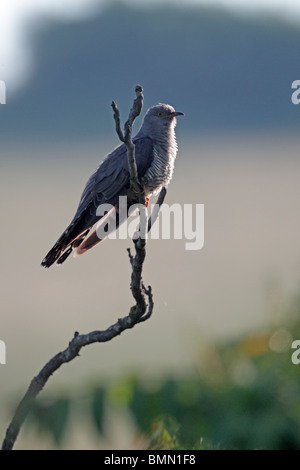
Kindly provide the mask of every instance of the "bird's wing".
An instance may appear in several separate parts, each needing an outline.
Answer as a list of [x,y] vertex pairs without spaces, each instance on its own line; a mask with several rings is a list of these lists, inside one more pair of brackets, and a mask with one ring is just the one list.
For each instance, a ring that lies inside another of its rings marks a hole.
[[[74,217],[75,220],[91,203],[96,208],[103,203],[109,203],[114,205],[118,201],[118,197],[124,188],[129,187],[129,171],[126,146],[123,144],[118,147],[104,159],[96,170],[91,176],[87,182],[81,197],[78,208]],[[135,143],[135,153],[138,175],[139,178],[143,177],[153,161],[153,141],[149,138],[140,138],[132,141]]]
[[[65,260],[68,255],[62,256],[64,250],[80,236],[82,242],[86,236],[88,231],[101,217],[96,215],[97,209],[100,204],[110,204],[114,206],[118,203],[118,199],[119,195],[126,194],[126,188],[129,188],[129,171],[126,146],[123,143],[107,156],[88,180],[83,191],[77,210],[73,219],[56,243],[43,260],[42,265],[48,267],[61,257],[61,263]],[[132,139],[135,144],[135,152],[138,175],[139,179],[144,175],[152,163],[153,157],[153,141],[149,138]],[[70,254],[70,248],[67,253]]]

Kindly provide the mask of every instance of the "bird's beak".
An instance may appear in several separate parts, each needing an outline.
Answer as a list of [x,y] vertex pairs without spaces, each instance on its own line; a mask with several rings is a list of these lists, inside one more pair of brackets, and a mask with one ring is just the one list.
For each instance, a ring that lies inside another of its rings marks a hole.
[[170,117],[184,116],[184,113],[175,111],[175,112],[170,113],[169,116]]

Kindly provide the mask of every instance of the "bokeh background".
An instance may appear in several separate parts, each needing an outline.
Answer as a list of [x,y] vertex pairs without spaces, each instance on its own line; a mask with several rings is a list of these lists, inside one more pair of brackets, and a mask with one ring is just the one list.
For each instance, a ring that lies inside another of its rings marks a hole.
[[153,287],[155,307],[152,319],[106,344],[88,346],[75,361],[64,366],[52,377],[20,435],[15,448],[114,449],[131,448],[300,448],[300,367],[291,362],[293,340],[299,339],[300,217],[300,190],[299,127],[300,107],[291,103],[292,82],[300,78],[300,9],[297,2],[195,1],[188,2],[76,0],[61,2],[4,0],[0,5],[0,79],[6,82],[6,105],[0,105],[1,205],[1,310],[0,339],[6,342],[7,364],[0,366],[0,431],[3,436],[13,412],[30,381],[52,355],[65,348],[75,331],[82,333],[107,327],[129,311],[132,301],[129,288],[130,270],[126,249],[131,241],[109,240],[77,260],[72,258],[59,269],[42,270],[39,263],[73,216],[86,180],[107,152],[118,144],[110,104],[115,99],[125,120],[138,82],[144,86],[144,110],[158,102],[167,102],[186,114],[176,127],[179,148],[174,177],[167,195],[167,203],[205,204],[205,244],[201,251],[185,251],[185,240],[151,240],[148,245],[143,279]]

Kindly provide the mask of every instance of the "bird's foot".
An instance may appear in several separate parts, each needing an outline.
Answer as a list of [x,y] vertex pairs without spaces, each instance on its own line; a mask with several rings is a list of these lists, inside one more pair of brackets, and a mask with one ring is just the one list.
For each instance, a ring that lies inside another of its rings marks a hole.
[[149,204],[150,200],[150,198],[148,197],[144,198],[146,199],[145,207],[147,208]]

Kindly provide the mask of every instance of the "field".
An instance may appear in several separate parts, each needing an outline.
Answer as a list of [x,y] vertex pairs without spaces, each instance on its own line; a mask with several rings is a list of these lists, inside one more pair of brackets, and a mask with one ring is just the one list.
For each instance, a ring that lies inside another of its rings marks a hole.
[[[47,387],[48,393],[66,389],[77,395],[89,381],[108,380],[134,372],[145,378],[165,376],[185,377],[201,365],[201,350],[211,341],[228,341],[253,331],[284,322],[282,316],[290,295],[299,285],[300,174],[299,139],[296,135],[261,135],[193,136],[189,138],[179,134],[179,150],[174,177],[165,202],[187,204],[205,204],[205,246],[200,251],[185,251],[185,240],[149,240],[144,273],[145,283],[153,286],[155,309],[151,320],[111,342],[86,348],[77,360],[65,366],[52,378]],[[82,257],[68,260],[62,267],[44,270],[38,265],[73,216],[85,181],[108,150],[117,143],[82,142],[75,146],[72,142],[34,143],[25,141],[8,144],[1,150],[1,198],[2,212],[1,281],[1,312],[0,339],[6,343],[7,363],[0,366],[0,430],[2,435],[16,403],[32,378],[51,356],[65,347],[76,331],[83,333],[96,329],[103,329],[128,312],[132,302],[129,289],[130,269],[126,248],[131,245],[130,240],[107,240]],[[22,435],[19,447],[30,445]]]

